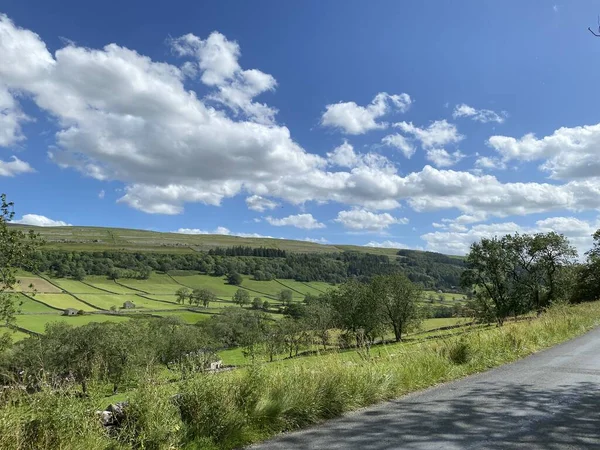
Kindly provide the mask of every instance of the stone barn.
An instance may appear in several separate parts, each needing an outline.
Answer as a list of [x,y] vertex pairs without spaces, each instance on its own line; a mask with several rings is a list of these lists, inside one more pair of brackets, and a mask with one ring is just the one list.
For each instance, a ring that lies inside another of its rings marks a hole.
[[66,316],[75,316],[78,314],[78,310],[74,308],[67,308],[63,311],[63,315]]
[[135,304],[131,301],[125,301],[123,304],[122,309],[133,309],[135,308]]

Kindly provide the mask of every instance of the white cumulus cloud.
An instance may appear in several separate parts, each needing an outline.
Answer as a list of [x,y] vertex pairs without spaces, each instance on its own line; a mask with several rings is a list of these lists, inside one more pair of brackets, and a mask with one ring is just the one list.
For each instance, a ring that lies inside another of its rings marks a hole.
[[438,167],[449,167],[454,165],[466,156],[458,150],[450,153],[444,149],[428,149],[426,155],[427,159],[432,162]]
[[54,220],[44,216],[35,214],[26,214],[22,216],[22,218],[17,220],[13,220],[12,223],[26,225],[30,225],[44,227],[52,227],[71,226],[71,224],[58,220]]
[[245,201],[246,201],[247,207],[251,210],[262,212],[266,210],[271,210],[280,205],[276,202],[267,198],[262,197],[258,195],[252,195],[254,196],[247,197]]
[[313,229],[326,228],[325,224],[319,222],[310,214],[300,214],[296,215],[291,215],[287,217],[283,218],[274,218],[270,216],[265,217],[265,220],[270,224],[274,226],[292,226],[297,228],[306,229]]
[[24,173],[31,173],[35,171],[28,163],[19,159],[15,156],[12,156],[12,161],[6,161],[0,160],[0,176],[4,176],[11,177]]
[[380,118],[393,110],[401,112],[407,111],[413,101],[408,94],[391,95],[382,91],[376,95],[371,104],[364,106],[360,106],[353,102],[341,102],[327,105],[321,119],[322,126],[336,128],[347,134],[356,135],[363,134],[372,130],[386,128],[388,123],[376,121]]
[[382,138],[382,144],[391,147],[395,147],[403,153],[406,158],[410,159],[413,154],[415,153],[416,149],[414,146],[407,138],[400,134],[396,133],[397,134],[388,135]]
[[340,223],[347,229],[365,231],[381,231],[386,229],[390,226],[396,224],[406,224],[410,221],[406,218],[397,218],[388,213],[377,214],[363,209],[352,209],[354,210],[340,211],[334,221]]
[[504,111],[497,113],[492,110],[486,109],[477,109],[465,104],[461,104],[456,106],[453,112],[453,118],[461,118],[466,117],[478,122],[485,123],[492,122],[499,123],[503,123],[508,116],[508,114]]

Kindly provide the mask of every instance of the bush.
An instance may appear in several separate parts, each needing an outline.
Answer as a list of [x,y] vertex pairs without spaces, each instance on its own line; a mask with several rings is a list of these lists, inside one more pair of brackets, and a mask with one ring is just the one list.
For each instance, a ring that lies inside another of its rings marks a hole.
[[472,350],[469,342],[463,338],[455,339],[445,345],[442,349],[442,355],[448,359],[452,363],[456,365],[462,365],[467,363],[471,360],[472,356]]
[[181,441],[181,432],[182,424],[175,397],[170,397],[161,392],[152,381],[139,384],[140,386],[128,403],[125,410],[125,420],[117,434],[118,440],[129,445],[149,450],[157,450],[178,448]]
[[4,450],[17,449],[21,450],[70,449],[85,449],[108,448],[110,441],[95,413],[94,404],[88,399],[81,399],[73,396],[72,392],[66,391],[53,392],[47,391],[42,391],[24,398],[21,406],[0,408],[0,447]]

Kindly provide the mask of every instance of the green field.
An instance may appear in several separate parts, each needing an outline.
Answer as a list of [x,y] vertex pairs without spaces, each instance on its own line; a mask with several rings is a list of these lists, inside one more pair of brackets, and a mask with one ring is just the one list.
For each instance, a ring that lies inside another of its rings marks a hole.
[[238,288],[239,287],[227,284],[225,277],[216,277],[205,275],[193,274],[195,275],[175,276],[173,278],[183,285],[191,289],[198,288],[204,288],[209,290],[219,297],[230,298],[234,295]]
[[79,326],[94,322],[104,322],[108,321],[113,322],[119,322],[129,320],[128,318],[124,317],[99,314],[76,316],[61,316],[57,311],[57,315],[42,314],[36,315],[18,315],[16,318],[16,325],[25,329],[40,333],[44,333],[46,324],[54,322],[64,322],[72,325]]
[[[46,313],[55,314],[59,313],[59,312],[43,304],[29,298],[23,295],[18,294],[14,296],[15,303],[18,307],[20,313]],[[37,298],[38,296],[34,297]]]
[[8,332],[11,340],[13,341],[11,342],[16,342],[26,338],[30,336],[29,334],[24,332],[12,329],[2,326],[0,326],[0,335],[5,334],[3,333]]
[[143,291],[147,293],[160,294],[174,294],[181,286],[174,282],[171,278],[166,275],[158,274],[153,273],[148,280],[126,279],[122,279],[118,280],[118,284],[132,288],[134,290]]
[[78,300],[74,297],[68,294],[36,294],[35,298],[53,307],[61,309],[72,308],[85,311],[95,311],[96,309]]
[[179,312],[159,312],[154,314],[163,317],[177,317],[186,322],[192,324],[198,323],[198,322],[209,319],[211,316],[211,314],[197,312],[185,311]]
[[129,301],[133,302],[136,308],[153,309],[171,309],[181,307],[175,303],[169,304],[158,301],[155,301],[135,295],[130,295],[108,294],[104,293],[102,294],[81,294],[77,296],[95,306],[99,309],[108,310],[114,305],[118,310],[122,307],[124,302]]
[[85,282],[101,290],[105,291],[109,291],[110,293],[123,294],[129,294],[136,295],[137,291],[122,286],[116,283],[112,280],[110,280],[103,276],[89,276],[85,278]]
[[73,294],[90,294],[103,293],[104,291],[93,287],[79,281],[63,278],[56,278],[51,280],[54,284],[58,285],[62,289]]

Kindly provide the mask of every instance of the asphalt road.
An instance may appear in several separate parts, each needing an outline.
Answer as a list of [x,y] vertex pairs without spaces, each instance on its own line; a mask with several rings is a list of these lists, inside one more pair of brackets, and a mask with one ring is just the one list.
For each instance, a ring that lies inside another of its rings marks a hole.
[[352,413],[307,430],[282,435],[250,448],[263,450],[344,449],[384,450],[395,449],[600,449],[600,328],[590,333],[512,364],[423,391]]

